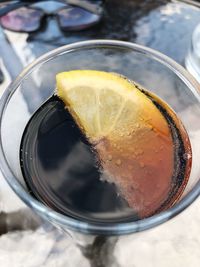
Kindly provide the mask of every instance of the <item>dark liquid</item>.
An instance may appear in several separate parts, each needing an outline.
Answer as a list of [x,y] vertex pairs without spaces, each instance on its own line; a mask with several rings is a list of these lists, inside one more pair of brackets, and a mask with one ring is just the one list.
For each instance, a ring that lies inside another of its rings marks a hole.
[[[28,187],[31,193],[38,199],[55,210],[72,217],[87,221],[109,222],[132,221],[141,218],[127,203],[119,194],[115,185],[102,180],[100,171],[90,144],[75,123],[69,112],[64,107],[63,102],[53,95],[33,116],[26,127],[22,140],[20,154],[22,171]],[[187,161],[184,157],[185,147],[178,129],[173,121],[164,108],[155,102],[155,104],[165,116],[170,128],[174,141],[175,153],[175,161],[177,158],[179,163],[174,171],[170,195],[163,203],[160,203],[160,210],[169,205],[170,200],[177,191],[184,185],[184,181]]]
[[120,221],[126,219],[138,219],[133,210],[129,208],[125,200],[120,197],[114,185],[106,182],[101,181],[101,174],[97,165],[90,145],[75,123],[69,112],[64,108],[64,104],[55,96],[54,96],[44,104],[35,114],[30,121],[25,131],[21,145],[21,165],[24,177],[31,192],[34,196],[56,210],[65,214],[84,219],[109,221],[113,219]]

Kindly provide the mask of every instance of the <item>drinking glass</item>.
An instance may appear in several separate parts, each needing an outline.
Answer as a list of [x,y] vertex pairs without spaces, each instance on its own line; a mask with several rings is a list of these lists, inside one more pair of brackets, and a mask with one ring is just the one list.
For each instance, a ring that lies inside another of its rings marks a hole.
[[[182,67],[166,56],[149,48],[135,44],[121,41],[105,40],[93,40],[72,44],[58,48],[46,54],[39,58],[27,67],[5,91],[0,101],[0,167],[5,178],[17,195],[32,209],[44,219],[65,231],[78,232],[86,234],[106,236],[121,235],[142,231],[156,226],[169,220],[178,214],[191,204],[200,194],[200,166],[199,162],[200,154],[200,102],[199,85],[191,75]],[[119,73],[140,84],[157,95],[169,104],[174,110],[182,121],[189,136],[192,148],[192,168],[188,183],[182,196],[174,206],[151,217],[132,222],[108,223],[89,222],[61,214],[40,202],[30,194],[23,177],[20,166],[20,143],[25,128],[29,120],[36,110],[50,97],[54,94],[56,85],[55,78],[56,74],[63,71],[69,71],[75,69],[91,69]]]

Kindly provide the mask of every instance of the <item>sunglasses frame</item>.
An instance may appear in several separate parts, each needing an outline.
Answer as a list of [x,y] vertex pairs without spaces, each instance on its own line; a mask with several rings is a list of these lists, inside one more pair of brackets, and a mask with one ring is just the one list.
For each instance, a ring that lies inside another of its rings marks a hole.
[[[40,19],[40,23],[39,27],[35,30],[31,31],[15,30],[5,26],[1,24],[1,20],[0,23],[1,27],[2,27],[7,30],[15,32],[24,33],[34,33],[40,30],[42,26],[43,23],[44,25],[44,20],[48,17],[52,17],[56,19],[58,25],[60,30],[65,33],[68,32],[76,32],[88,29],[89,28],[94,26],[100,22],[102,18],[103,12],[103,10],[100,11],[102,12],[94,12],[81,6],[69,4],[65,2],[66,5],[68,6],[59,8],[54,12],[53,13],[49,12],[45,12],[42,8],[36,7],[32,7],[30,6],[36,2],[30,1],[30,3],[25,3],[24,1],[23,6],[20,2],[18,6],[16,2],[16,8],[12,9],[10,9],[4,14],[2,16],[0,12],[0,21],[2,17],[12,11],[14,11],[20,8],[25,7],[25,8],[34,10],[42,12],[42,15]],[[65,9],[72,8],[70,7],[79,8],[80,8],[91,13],[95,15],[99,15],[99,19],[96,21],[88,25],[81,27],[73,27],[75,28],[65,30],[64,27],[61,26],[59,19],[59,14],[57,14],[55,13]],[[42,1],[37,1],[40,2],[44,2],[44,0],[40,0]],[[57,2],[62,2],[63,4],[63,1],[59,1]],[[51,0],[47,0],[45,1],[49,1]]]
[[[101,15],[103,11],[102,5],[105,3],[105,0],[53,0],[55,2],[58,2],[66,5],[78,7],[82,8],[92,13],[94,13],[98,15]],[[0,5],[6,5],[2,7],[4,8],[0,8],[0,17],[6,14],[11,11],[16,9],[20,7],[28,6],[34,4],[36,4],[42,2],[46,2],[53,1],[51,0],[35,0],[37,1],[31,0],[15,0],[14,3],[10,3],[11,1],[6,0],[8,1],[3,1]],[[93,1],[93,3],[90,2]]]

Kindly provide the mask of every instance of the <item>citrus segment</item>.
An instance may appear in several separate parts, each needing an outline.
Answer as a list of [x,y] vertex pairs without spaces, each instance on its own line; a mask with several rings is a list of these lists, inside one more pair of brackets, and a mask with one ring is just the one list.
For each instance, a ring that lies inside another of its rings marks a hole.
[[66,106],[83,132],[94,147],[97,153],[103,173],[103,177],[107,180],[116,184],[119,191],[129,204],[142,218],[150,215],[157,210],[166,199],[169,193],[172,180],[174,165],[174,155],[173,142],[169,126],[164,116],[148,96],[133,83],[122,76],[101,71],[87,70],[75,70],[57,74],[57,94],[64,102]]

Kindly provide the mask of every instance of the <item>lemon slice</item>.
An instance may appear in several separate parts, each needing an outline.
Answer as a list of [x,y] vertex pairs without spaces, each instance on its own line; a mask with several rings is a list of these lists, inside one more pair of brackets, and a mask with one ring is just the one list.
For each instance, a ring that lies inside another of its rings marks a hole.
[[129,134],[131,130],[138,126],[141,122],[146,124],[146,126],[152,128],[152,126],[160,132],[165,133],[168,129],[166,122],[163,118],[163,116],[147,97],[132,83],[122,76],[101,71],[85,70],[77,70],[73,71],[65,72],[57,74],[57,94],[62,99],[73,114],[80,127],[84,129],[85,134],[93,141],[97,140],[114,133],[119,136]]
[[76,122],[96,150],[102,169],[103,175],[105,179],[115,183],[123,197],[127,200],[129,206],[134,208],[143,218],[153,213],[166,199],[169,192],[172,179],[174,163],[173,142],[169,126],[164,116],[150,98],[132,82],[122,76],[113,73],[91,70],[75,70],[57,74],[56,78],[57,82],[57,94],[64,102],[67,108],[74,118]]

